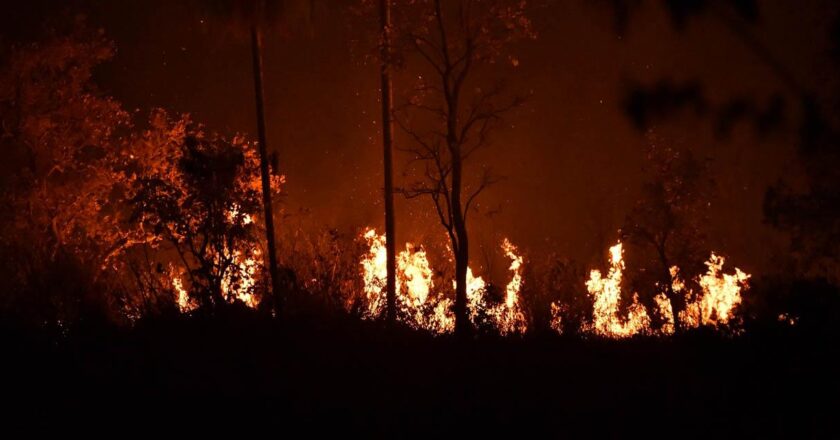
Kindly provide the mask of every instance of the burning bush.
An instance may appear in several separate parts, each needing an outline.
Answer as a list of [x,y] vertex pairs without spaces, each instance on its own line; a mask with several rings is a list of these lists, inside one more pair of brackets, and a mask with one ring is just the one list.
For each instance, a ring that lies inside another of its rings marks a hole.
[[[173,122],[162,111],[153,113],[151,128],[133,141],[134,146],[124,169],[131,211],[128,221],[135,228],[143,246],[154,249],[157,262],[172,268],[162,275],[170,278],[181,310],[189,310],[197,306],[212,308],[238,299],[253,308],[259,303],[264,269],[261,257],[263,253],[255,220],[261,209],[259,165],[255,149],[239,135],[229,140],[217,134],[206,134],[201,126],[193,124],[187,117]],[[280,179],[276,178],[273,186],[279,190]]]

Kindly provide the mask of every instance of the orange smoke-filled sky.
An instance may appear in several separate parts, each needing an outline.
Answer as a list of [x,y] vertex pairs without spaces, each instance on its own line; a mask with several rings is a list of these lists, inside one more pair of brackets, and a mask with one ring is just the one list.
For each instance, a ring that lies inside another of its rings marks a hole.
[[[631,124],[620,103],[629,83],[652,83],[664,77],[675,82],[700,80],[710,101],[721,101],[734,96],[751,96],[761,103],[786,90],[778,77],[721,22],[710,16],[699,16],[678,33],[660,2],[648,2],[631,16],[625,33],[616,32],[608,2],[549,1],[534,18],[540,38],[514,47],[520,66],[498,66],[514,87],[530,94],[526,105],[508,118],[504,128],[496,133],[492,146],[477,159],[507,177],[483,196],[480,214],[474,217],[474,246],[496,246],[504,235],[530,254],[553,250],[590,264],[603,264],[605,253],[643,181],[645,138]],[[286,212],[297,214],[285,223],[346,228],[382,225],[380,140],[377,67],[366,61],[355,44],[359,32],[347,20],[344,1],[322,2],[316,9],[310,35],[282,38],[270,35],[266,42],[265,68],[269,147],[276,152],[287,179]],[[96,78],[104,91],[143,113],[156,106],[193,114],[195,119],[221,131],[255,133],[249,42],[222,30],[188,2],[153,1],[86,1],[64,6],[67,11],[86,13],[91,24],[103,27],[119,48],[115,58]],[[686,115],[656,127],[659,135],[691,149],[710,163],[720,190],[710,209],[712,245],[748,272],[769,270],[771,253],[785,250],[785,238],[762,223],[762,202],[767,185],[796,172],[794,129],[761,140],[750,127],[739,126],[729,139],[716,139],[709,121]],[[826,76],[827,31],[837,6],[818,1],[806,9],[797,2],[760,2],[760,20],[748,29],[802,82],[818,90],[831,79]],[[397,199],[400,241],[444,234],[428,201]],[[46,17],[63,11],[52,2],[15,6],[18,2],[4,2],[16,12],[4,19],[6,39],[23,38]],[[396,95],[407,86],[410,69],[398,76]],[[405,155],[397,155],[397,184],[402,183]]]

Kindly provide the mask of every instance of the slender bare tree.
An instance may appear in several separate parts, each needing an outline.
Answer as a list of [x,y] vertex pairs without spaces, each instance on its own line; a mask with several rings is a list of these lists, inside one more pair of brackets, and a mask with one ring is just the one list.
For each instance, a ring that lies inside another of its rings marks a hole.
[[[433,74],[433,81],[421,80],[416,88],[416,94],[404,105],[399,108],[397,122],[413,141],[406,149],[412,156],[412,163],[422,177],[400,191],[408,198],[424,196],[430,197],[449,238],[455,263],[455,300],[456,334],[464,336],[470,333],[466,286],[469,258],[468,215],[480,193],[498,180],[486,166],[476,182],[468,183],[464,165],[476,151],[488,144],[488,135],[504,113],[520,105],[523,100],[518,97],[506,98],[506,89],[502,80],[487,88],[482,88],[475,77],[476,69],[497,61],[509,43],[522,38],[531,38],[535,36],[525,12],[526,2],[519,0],[460,0],[454,1],[424,0],[411,3],[399,9],[405,17],[400,22],[400,44],[405,54],[416,54]],[[509,58],[514,65],[518,64],[515,58]]]
[[[262,32],[259,20],[253,20],[251,27],[251,39],[254,83],[257,125],[258,129],[258,149],[260,158],[261,180],[265,225],[269,264],[269,274],[271,278],[272,292],[272,297],[275,315],[280,316],[282,309],[281,283],[278,275],[273,211],[270,184],[270,174],[267,147],[267,141],[265,117],[265,103],[263,83],[263,59]],[[256,11],[257,17],[261,17],[264,2],[260,1]]]
[[386,258],[387,278],[386,289],[387,317],[388,323],[394,324],[396,317],[396,255],[395,218],[393,192],[393,162],[392,158],[393,134],[393,97],[391,73],[390,73],[392,61],[391,50],[391,0],[379,0],[380,24],[380,52],[382,123],[383,147],[384,180],[385,231],[386,235]]

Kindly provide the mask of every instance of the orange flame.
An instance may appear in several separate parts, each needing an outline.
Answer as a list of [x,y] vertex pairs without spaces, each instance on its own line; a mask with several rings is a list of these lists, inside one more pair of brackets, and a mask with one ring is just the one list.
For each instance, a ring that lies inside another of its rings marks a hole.
[[[676,266],[670,267],[671,287],[674,293],[685,297],[686,308],[678,314],[685,328],[695,328],[703,325],[717,327],[731,323],[736,319],[734,311],[741,302],[741,292],[747,289],[750,276],[736,267],[734,275],[722,273],[724,258],[712,253],[706,264],[707,272],[696,280],[703,292],[696,294],[688,288],[680,276],[680,269]],[[594,300],[592,321],[582,329],[598,335],[614,338],[622,338],[640,334],[656,334],[650,327],[651,320],[647,310],[638,300],[638,295],[634,293],[632,302],[629,307],[627,316],[623,318],[619,316],[619,307],[624,264],[621,242],[610,248],[610,269],[605,279],[599,270],[593,270],[586,284],[587,290]],[[674,311],[665,293],[659,293],[653,298],[657,311],[663,322],[658,334],[673,334],[675,330]],[[552,320],[550,325],[556,332],[562,332],[561,323],[562,304],[551,303]]]
[[[256,296],[254,290],[255,285],[261,263],[258,259],[261,251],[254,249],[252,257],[243,258],[241,251],[237,250],[233,251],[233,260],[231,269],[227,271],[221,282],[222,293],[225,298],[238,299],[251,308],[256,308],[259,304],[259,300]],[[170,266],[170,276],[173,289],[176,295],[176,302],[181,313],[187,313],[197,308],[197,304],[189,295],[188,291],[184,286],[182,278],[183,274],[176,274],[174,268]],[[244,225],[253,224],[253,218],[248,214],[239,215],[239,208],[235,205],[228,213],[228,220],[232,222],[240,222]],[[238,281],[234,284],[234,278]]]
[[519,296],[523,281],[522,273],[523,257],[517,254],[518,250],[506,237],[501,246],[507,257],[511,259],[511,264],[509,268],[513,275],[511,280],[506,287],[505,301],[501,304],[493,311],[492,315],[495,316],[496,325],[502,335],[514,333],[524,333],[527,329],[527,322],[521,306],[519,302]]
[[[706,264],[708,271],[697,280],[702,290],[702,294],[694,301],[687,304],[686,310],[680,313],[680,317],[687,327],[697,327],[701,325],[706,325],[716,327],[730,323],[735,317],[734,310],[742,302],[741,291],[748,289],[748,281],[751,276],[736,268],[734,274],[726,274],[722,272],[725,259],[712,253]],[[672,276],[678,275],[678,271],[672,270]]]
[[594,301],[592,320],[589,330],[598,335],[615,338],[629,337],[649,330],[650,319],[645,308],[638,301],[638,295],[634,293],[632,302],[628,310],[627,316],[623,318],[619,317],[619,307],[621,296],[621,286],[623,275],[624,266],[622,245],[620,242],[609,249],[610,255],[610,269],[605,279],[599,270],[592,270],[589,278],[586,282],[587,291]]
[[[451,300],[436,297],[434,302],[430,296],[434,286],[431,269],[424,249],[416,247],[409,242],[404,250],[397,255],[396,300],[398,318],[414,328],[423,328],[437,334],[447,333],[454,330],[454,318],[450,312]],[[386,306],[385,288],[387,281],[387,272],[386,259],[387,255],[385,236],[377,234],[374,228],[367,228],[362,235],[369,247],[369,251],[364,255],[361,262],[366,300],[366,309],[362,317],[374,319],[382,315]]]
[[550,324],[550,328],[559,334],[563,334],[562,314],[564,311],[564,306],[553,301],[550,305],[551,319]]
[[[180,311],[183,313],[187,313],[195,309],[196,306],[189,296],[187,291],[184,287],[180,276],[174,275],[172,277],[172,283],[176,296],[176,302]],[[170,272],[172,272],[173,268],[170,268]]]
[[[408,243],[405,250],[397,255],[396,301],[398,319],[414,328],[427,330],[436,334],[451,333],[454,329],[455,319],[451,309],[453,301],[442,292],[435,293],[431,267],[424,249]],[[467,299],[470,319],[475,324],[483,311],[501,334],[522,333],[527,330],[527,322],[519,301],[519,294],[522,284],[522,272],[523,258],[517,254],[517,248],[505,239],[501,248],[512,261],[510,269],[513,273],[512,280],[508,283],[504,302],[494,306],[488,305],[485,281],[480,277],[476,277],[470,267],[467,272]],[[385,236],[377,234],[374,228],[367,228],[362,235],[370,249],[361,260],[366,305],[363,318],[374,319],[381,317],[385,309],[385,287],[387,279]]]

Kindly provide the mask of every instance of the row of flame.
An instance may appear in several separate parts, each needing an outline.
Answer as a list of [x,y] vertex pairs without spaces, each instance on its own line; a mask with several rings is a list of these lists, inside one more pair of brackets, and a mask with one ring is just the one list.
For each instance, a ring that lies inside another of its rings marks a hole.
[[[587,290],[593,301],[592,321],[585,325],[584,331],[611,338],[623,338],[641,334],[673,334],[675,330],[675,318],[671,302],[664,292],[657,294],[654,298],[657,308],[656,312],[664,324],[655,332],[651,327],[651,317],[645,307],[639,302],[638,294],[634,294],[625,316],[620,315],[620,303],[624,264],[622,243],[619,243],[610,248],[610,268],[605,278],[599,270],[592,270],[586,284]],[[674,266],[670,268],[672,294],[681,295],[686,307],[677,314],[684,328],[696,328],[702,326],[720,327],[731,323],[736,318],[735,309],[742,301],[741,293],[747,289],[750,276],[736,267],[734,275],[723,273],[724,258],[713,253],[705,264],[708,271],[696,280],[702,291],[695,292],[688,288],[680,276],[678,267]],[[551,327],[562,333],[562,304],[552,303],[551,308],[552,316]]]
[[[455,320],[452,310],[452,300],[441,295],[431,297],[434,286],[433,274],[424,249],[408,243],[405,250],[396,255],[397,273],[396,286],[398,318],[412,327],[427,330],[437,334],[449,333],[454,330]],[[481,277],[474,276],[472,270],[468,267],[466,292],[470,319],[476,324],[483,314],[502,335],[514,333],[524,333],[527,329],[527,322],[520,303],[519,296],[522,284],[522,272],[523,260],[515,246],[505,239],[502,244],[502,249],[511,262],[509,269],[512,273],[512,280],[506,285],[504,301],[498,304],[491,304],[487,297],[487,285]],[[385,236],[377,234],[373,228],[369,228],[362,234],[370,249],[362,258],[364,289],[368,305],[364,313],[364,318],[375,319],[382,315],[385,304],[384,290],[387,278]]]
[[[663,292],[654,297],[658,316],[664,324],[655,332],[651,326],[651,315],[635,294],[623,317],[620,309],[624,264],[622,243],[610,248],[610,268],[605,277],[599,270],[592,270],[585,286],[593,301],[592,319],[581,330],[605,337],[622,338],[640,334],[672,334],[675,329],[675,317],[669,300]],[[396,302],[398,319],[412,327],[440,334],[453,332],[456,318],[452,312],[452,300],[434,289],[433,272],[424,249],[409,243],[397,256]],[[671,268],[673,294],[684,296],[686,307],[678,313],[684,327],[725,326],[735,319],[734,309],[741,303],[741,293],[748,288],[749,275],[736,268],[734,274],[723,273],[724,258],[713,253],[706,263],[707,272],[696,280],[701,292],[687,288],[676,266]],[[508,239],[504,239],[500,247],[510,260],[511,279],[506,286],[503,301],[494,304],[488,297],[487,283],[467,269],[467,301],[470,319],[475,325],[480,318],[487,321],[502,335],[524,333],[529,326],[520,301],[522,283],[523,257]],[[387,278],[385,237],[368,227],[362,235],[369,249],[362,257],[361,262],[365,299],[363,318],[376,319],[383,315],[385,304],[385,287]],[[223,279],[222,291],[228,298],[236,298],[252,308],[258,306],[258,299],[252,292],[260,263],[252,258],[243,259],[235,252],[235,265],[239,268],[241,281],[234,286]],[[180,276],[173,276],[171,281],[182,313],[193,310],[196,306],[184,287]],[[563,304],[551,303],[551,327],[561,333]]]

